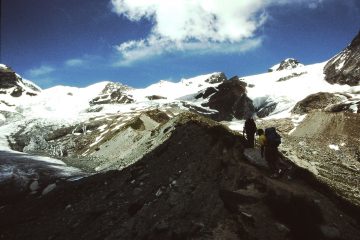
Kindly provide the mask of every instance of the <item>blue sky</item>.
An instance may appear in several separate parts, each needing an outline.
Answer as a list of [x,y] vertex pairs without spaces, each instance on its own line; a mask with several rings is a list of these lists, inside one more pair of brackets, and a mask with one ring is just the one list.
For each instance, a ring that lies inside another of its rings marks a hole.
[[243,76],[266,72],[268,68],[286,58],[293,57],[305,64],[315,63],[325,61],[343,49],[360,30],[360,1],[355,0],[175,0],[16,0],[1,1],[1,62],[11,67],[25,78],[33,81],[44,88],[56,85],[86,86],[96,82],[107,80],[120,82],[135,87],[144,87],[160,80],[177,81],[181,79],[219,71],[225,72],[228,77],[235,75]]

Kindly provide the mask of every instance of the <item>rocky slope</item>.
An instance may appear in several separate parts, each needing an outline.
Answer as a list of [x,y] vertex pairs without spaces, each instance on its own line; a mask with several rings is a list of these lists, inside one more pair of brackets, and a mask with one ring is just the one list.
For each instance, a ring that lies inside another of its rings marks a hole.
[[359,85],[360,79],[360,31],[352,41],[351,44],[347,47],[341,52],[332,58],[326,65],[324,69],[324,73],[326,74],[326,81],[332,84],[347,84],[352,86]]
[[315,182],[305,177],[299,178],[295,175],[292,181],[284,179],[273,180],[267,177],[265,172],[250,165],[243,155],[245,141],[243,137],[235,134],[219,124],[191,114],[182,114],[177,116],[170,137],[166,141],[133,165],[120,171],[112,171],[60,186],[40,199],[32,199],[13,205],[7,205],[0,209],[0,239],[166,239],[359,239],[359,224],[356,220],[357,212],[340,204],[326,189],[321,187],[313,188]]
[[23,94],[25,94],[31,96],[36,96],[38,92],[42,91],[41,90],[41,89],[32,83],[28,81],[24,80],[10,68],[6,66],[7,65],[0,64],[0,94],[8,94],[13,97],[19,97]]
[[292,119],[281,119],[265,120],[257,123],[259,128],[263,128],[273,126],[277,127],[283,137],[283,141],[280,147],[281,152],[297,165],[311,172],[314,177],[328,186],[341,198],[360,207],[360,194],[359,181],[358,177],[360,173],[360,147],[360,131],[358,122],[360,121],[359,114],[344,112],[335,113],[320,111],[314,111],[306,115],[304,120],[295,121]]

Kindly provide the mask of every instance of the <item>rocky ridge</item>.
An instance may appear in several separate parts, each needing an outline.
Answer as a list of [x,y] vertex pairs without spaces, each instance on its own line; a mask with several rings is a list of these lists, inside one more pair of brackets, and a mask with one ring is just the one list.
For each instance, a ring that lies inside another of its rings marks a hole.
[[89,102],[91,106],[95,105],[104,104],[125,104],[132,103],[135,101],[134,100],[131,95],[126,94],[127,91],[131,89],[130,87],[117,83],[109,82],[104,88],[100,94]]
[[25,94],[31,96],[36,96],[41,90],[41,89],[32,83],[28,81],[24,80],[10,68],[5,65],[1,64],[0,67],[0,94],[6,94],[11,96],[12,97],[19,97],[23,94]]
[[293,58],[288,58],[284,60],[268,69],[268,72],[279,71],[285,70],[289,70],[304,66],[304,65],[297,60]]
[[348,47],[347,47],[341,52],[328,61],[324,69],[324,73],[326,76],[325,80],[332,84],[347,84],[351,86],[359,85],[360,79],[360,31],[352,41]]

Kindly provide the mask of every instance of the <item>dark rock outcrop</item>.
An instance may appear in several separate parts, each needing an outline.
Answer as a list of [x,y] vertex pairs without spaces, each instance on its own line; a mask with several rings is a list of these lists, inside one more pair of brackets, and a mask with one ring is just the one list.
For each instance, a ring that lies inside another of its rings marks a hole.
[[15,72],[12,69],[8,68],[0,68],[0,88],[6,89],[11,88],[17,86],[18,86],[18,79]]
[[217,92],[218,91],[217,89],[213,87],[208,87],[210,88],[205,89],[205,91],[201,92],[197,95],[194,97],[197,99],[201,98],[205,99],[209,97],[211,95]]
[[219,85],[216,89],[212,88],[206,89],[202,96],[196,96],[205,98],[210,95],[209,101],[202,106],[217,110],[218,112],[217,116],[215,120],[221,121],[224,120],[230,120],[234,118],[240,119],[244,119],[253,115],[255,111],[253,104],[251,99],[247,97],[246,92],[246,86],[245,88],[244,83],[234,78],[235,79],[226,81]]
[[325,65],[324,70],[325,76],[326,74],[325,80],[332,84],[340,84],[342,85],[347,84],[351,86],[359,85],[360,79],[360,31],[357,36],[353,40],[350,45],[341,52],[334,57]]
[[162,96],[156,95],[152,95],[150,96],[146,96],[146,98],[148,98],[150,100],[154,100],[167,99],[167,98]]
[[303,114],[308,113],[315,110],[322,110],[324,109],[331,104],[339,103],[342,99],[338,96],[332,93],[323,92],[319,92],[319,93],[312,94],[308,96],[307,97],[296,104],[292,111],[292,113],[299,114]]
[[294,78],[298,77],[302,75],[307,74],[307,72],[302,72],[300,73],[292,73],[291,75],[279,78],[277,81],[278,82],[286,81],[291,79]]
[[248,85],[247,83],[242,80],[244,79],[242,79],[237,76],[234,76],[230,78],[229,81],[239,81],[242,86],[246,88]]
[[328,106],[324,109],[327,112],[334,112],[332,113],[341,112],[347,112],[356,113],[360,113],[360,101],[355,101],[357,102],[344,103],[340,103],[332,104]]
[[263,118],[269,116],[276,108],[278,103],[276,102],[270,101],[266,101],[265,103],[256,110],[256,113],[259,118]]
[[[33,92],[39,92],[42,90],[30,82],[29,81],[25,81],[10,68],[8,67],[0,67],[0,89],[2,89],[1,93],[5,94],[10,93],[11,97],[19,97],[24,93],[25,93],[30,96],[36,96],[37,94]],[[15,88],[12,90],[11,92],[11,88]],[[10,89],[10,91],[8,92],[6,91]]]
[[130,89],[129,87],[118,83],[108,83],[103,90],[100,95],[91,100],[89,103],[92,106],[98,104],[124,104],[133,103],[134,99],[129,95],[125,93],[126,91]]
[[268,68],[268,72],[278,71],[285,70],[290,70],[304,65],[302,64],[297,60],[293,58],[289,58],[284,60],[279,64],[275,65],[269,69]]
[[221,73],[214,74],[209,77],[209,78],[204,81],[207,82],[211,84],[214,84],[223,82],[227,80],[227,78],[224,73],[221,72]]
[[16,86],[13,91],[12,91],[10,95],[14,97],[20,97],[22,94],[24,90],[20,87],[18,86]]

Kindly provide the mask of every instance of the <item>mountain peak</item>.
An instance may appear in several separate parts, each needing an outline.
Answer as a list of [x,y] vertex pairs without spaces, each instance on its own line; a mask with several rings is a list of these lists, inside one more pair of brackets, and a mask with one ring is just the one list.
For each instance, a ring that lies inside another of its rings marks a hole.
[[29,91],[30,92],[39,92],[41,89],[34,84],[29,81],[25,80],[25,82],[20,75],[19,75],[13,70],[9,67],[4,64],[0,64],[0,89],[6,90],[10,90],[14,88],[15,88],[16,91],[21,92]]
[[293,58],[288,58],[284,60],[268,69],[268,72],[278,71],[285,70],[290,70],[295,68],[305,66],[297,60]]

